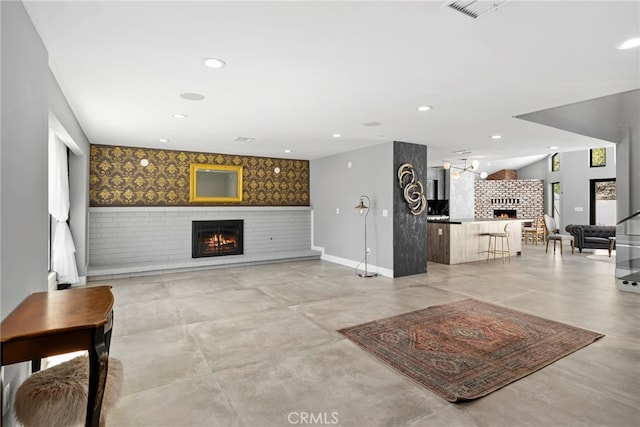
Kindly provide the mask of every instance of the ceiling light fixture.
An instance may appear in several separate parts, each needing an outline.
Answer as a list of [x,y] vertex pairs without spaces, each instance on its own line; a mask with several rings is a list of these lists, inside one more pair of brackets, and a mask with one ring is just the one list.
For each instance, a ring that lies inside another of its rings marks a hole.
[[620,50],[625,50],[634,48],[640,46],[640,37],[634,37],[636,38],[631,38],[619,44],[619,45],[615,47]]
[[557,146],[548,146],[547,149],[552,150],[554,150],[558,148]]
[[341,138],[342,136],[343,135],[339,133],[336,133],[332,134],[332,137],[335,138]]
[[179,119],[184,119],[188,117],[186,114],[173,114],[172,117]]
[[284,152],[286,153],[290,153],[293,151],[290,149],[285,149]]
[[502,138],[503,137],[499,134],[495,134],[491,136],[491,139],[498,140]]
[[483,179],[489,175],[485,172],[476,172],[480,164],[479,160],[474,160],[467,166],[467,159],[462,159],[464,162],[464,167],[460,167],[454,166],[449,162],[444,162],[442,167],[446,170],[453,169],[450,176],[454,179],[458,179],[460,175],[465,172],[470,172],[479,175]]
[[220,69],[226,66],[226,62],[218,58],[204,58],[203,61],[204,65],[209,68],[216,69]]
[[160,142],[165,143],[169,142],[169,139],[164,138],[160,138],[159,141]]
[[417,110],[421,112],[423,112],[431,110],[434,107],[427,105],[424,105],[417,107]]

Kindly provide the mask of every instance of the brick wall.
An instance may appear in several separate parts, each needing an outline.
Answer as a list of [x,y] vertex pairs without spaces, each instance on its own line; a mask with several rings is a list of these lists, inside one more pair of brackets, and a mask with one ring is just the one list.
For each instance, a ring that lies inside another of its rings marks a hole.
[[[240,219],[244,220],[244,255],[236,255],[232,257],[243,257],[253,262],[278,259],[278,252],[291,252],[308,253],[311,248],[311,207],[286,207],[253,208],[231,207],[227,208],[201,207],[166,208],[138,207],[113,207],[109,208],[90,208],[89,241],[89,268],[109,266],[116,267],[125,265],[172,264],[182,261],[194,262],[191,257],[192,220],[213,220]],[[233,258],[229,257],[208,257],[209,263],[215,258]],[[197,258],[200,264],[208,259]]]
[[504,169],[490,175],[485,179],[490,180],[517,180],[517,171],[515,170],[510,170]]
[[518,218],[531,218],[544,213],[544,180],[475,180],[475,218],[494,218],[493,213],[495,209],[511,209],[516,210],[516,214]]

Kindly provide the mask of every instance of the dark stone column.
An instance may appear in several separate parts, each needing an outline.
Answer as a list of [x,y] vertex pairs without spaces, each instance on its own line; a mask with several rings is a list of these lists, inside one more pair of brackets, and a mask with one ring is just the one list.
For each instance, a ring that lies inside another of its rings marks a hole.
[[411,163],[419,181],[426,186],[427,170],[427,147],[423,145],[394,141],[393,152],[393,165],[394,169],[392,174],[394,182],[393,205],[394,209],[393,228],[394,232],[393,241],[393,265],[394,277],[400,277],[414,274],[427,273],[427,221],[426,210],[420,215],[413,215],[403,196],[403,190],[400,186],[397,177],[398,168],[405,163]]

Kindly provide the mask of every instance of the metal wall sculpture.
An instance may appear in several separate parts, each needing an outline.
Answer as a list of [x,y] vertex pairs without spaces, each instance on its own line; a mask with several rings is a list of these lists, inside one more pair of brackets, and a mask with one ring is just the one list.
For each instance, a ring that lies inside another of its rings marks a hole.
[[427,205],[426,199],[424,195],[424,191],[422,183],[418,180],[417,175],[411,163],[404,163],[399,167],[397,175],[400,187],[403,189],[403,196],[409,207],[411,214],[416,215],[421,215],[424,211]]

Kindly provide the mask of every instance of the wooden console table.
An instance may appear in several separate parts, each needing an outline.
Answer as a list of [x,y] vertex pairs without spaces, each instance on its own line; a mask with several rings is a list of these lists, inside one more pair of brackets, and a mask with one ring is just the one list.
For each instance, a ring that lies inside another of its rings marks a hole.
[[112,308],[114,300],[110,285],[94,287],[70,289],[61,291],[35,293],[26,298],[21,304],[2,321],[0,329],[2,347],[1,354],[1,366],[32,360],[33,371],[40,368],[40,359],[51,356],[75,351],[88,350],[89,356],[89,378],[86,426],[99,426],[100,414],[108,366],[108,356],[113,316]]

